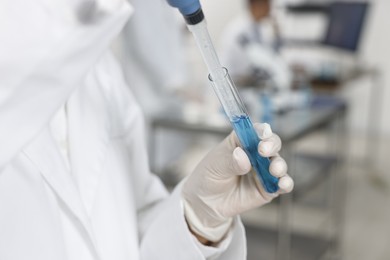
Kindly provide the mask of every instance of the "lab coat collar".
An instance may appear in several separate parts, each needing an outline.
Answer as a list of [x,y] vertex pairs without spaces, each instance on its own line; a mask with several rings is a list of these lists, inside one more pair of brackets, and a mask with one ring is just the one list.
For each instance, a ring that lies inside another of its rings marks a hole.
[[99,183],[105,160],[107,148],[110,136],[110,128],[104,94],[100,92],[98,87],[99,81],[93,72],[88,75],[84,86],[79,87],[73,94],[68,101],[66,106],[68,125],[68,129],[70,170],[66,165],[64,159],[59,150],[58,145],[52,136],[48,127],[24,149],[24,153],[37,167],[44,179],[71,212],[84,227],[86,237],[90,242],[97,256],[99,255],[94,236],[92,226],[90,219],[96,195],[99,187]]

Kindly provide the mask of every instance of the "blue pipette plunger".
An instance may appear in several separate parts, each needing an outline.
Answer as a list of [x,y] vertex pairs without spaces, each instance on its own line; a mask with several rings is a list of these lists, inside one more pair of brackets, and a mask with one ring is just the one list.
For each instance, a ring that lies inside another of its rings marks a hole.
[[168,3],[173,7],[178,8],[180,12],[184,15],[190,15],[198,11],[201,7],[200,2],[197,0],[168,0]]

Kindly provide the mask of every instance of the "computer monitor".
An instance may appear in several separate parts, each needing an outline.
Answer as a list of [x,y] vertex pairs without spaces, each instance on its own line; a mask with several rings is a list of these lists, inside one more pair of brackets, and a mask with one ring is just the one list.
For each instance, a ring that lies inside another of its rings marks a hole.
[[330,5],[329,12],[329,22],[326,34],[323,43],[325,45],[343,49],[344,50],[355,52],[358,48],[369,6],[369,4],[365,2],[335,2]]

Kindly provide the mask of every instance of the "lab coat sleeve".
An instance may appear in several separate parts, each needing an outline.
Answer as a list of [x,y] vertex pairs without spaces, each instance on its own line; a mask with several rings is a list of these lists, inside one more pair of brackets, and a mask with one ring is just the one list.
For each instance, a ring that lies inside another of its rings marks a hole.
[[[184,216],[183,210],[181,204],[181,191],[182,185],[179,184],[173,192],[167,199],[156,206],[159,210],[153,213],[153,218],[149,223],[147,228],[142,235],[141,246],[141,259],[187,259],[191,260],[200,259],[216,259],[233,260],[246,259],[246,245],[244,228],[238,217],[234,221],[232,228],[227,237],[218,247],[208,247],[199,243],[193,235],[189,231]],[[156,245],[158,245],[159,250],[156,250]]]
[[116,111],[115,115],[121,117],[112,122],[122,122],[123,126],[117,125],[112,128],[117,136],[124,136],[133,171],[129,173],[132,179],[134,200],[137,208],[138,229],[139,233],[141,259],[145,260],[200,259],[215,259],[234,260],[245,259],[246,253],[245,231],[239,218],[235,219],[232,229],[225,240],[221,242],[219,247],[213,248],[204,246],[195,240],[188,228],[185,219],[181,199],[182,184],[178,185],[170,196],[158,177],[150,173],[146,146],[144,121],[140,109],[126,85],[121,70],[113,56],[109,54],[107,58],[111,66],[111,75],[117,83],[112,88],[114,102],[110,102],[117,107],[111,110]]
[[75,7],[70,2],[76,3],[79,1],[15,0],[0,1],[0,87],[0,172],[9,161],[45,127],[58,109],[64,104],[74,90],[81,85],[86,75],[109,45],[113,37],[118,34],[125,22],[131,10],[129,6],[125,4],[114,11],[105,13],[100,15],[98,21],[82,24],[75,15]]

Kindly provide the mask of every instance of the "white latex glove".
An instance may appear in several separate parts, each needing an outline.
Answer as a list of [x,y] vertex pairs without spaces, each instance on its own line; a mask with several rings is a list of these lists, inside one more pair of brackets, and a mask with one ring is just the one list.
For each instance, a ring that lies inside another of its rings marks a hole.
[[259,155],[271,158],[270,173],[279,179],[279,188],[278,192],[273,194],[267,193],[257,178],[255,172],[252,168],[248,157],[244,151],[239,145],[239,141],[234,131],[208,154],[198,165],[190,176],[185,181],[182,191],[184,206],[185,217],[190,228],[193,232],[210,241],[215,242],[220,241],[227,232],[231,226],[233,217],[250,209],[258,207],[270,202],[274,198],[283,193],[290,192],[293,188],[293,181],[287,174],[287,166],[285,161],[277,154],[281,148],[281,140],[277,135],[273,134],[269,124],[255,124],[254,126],[261,140],[258,147]]

